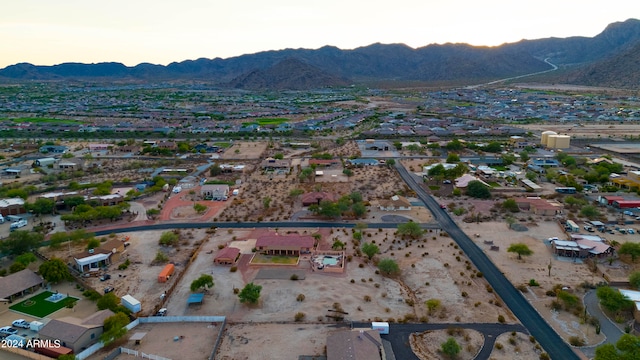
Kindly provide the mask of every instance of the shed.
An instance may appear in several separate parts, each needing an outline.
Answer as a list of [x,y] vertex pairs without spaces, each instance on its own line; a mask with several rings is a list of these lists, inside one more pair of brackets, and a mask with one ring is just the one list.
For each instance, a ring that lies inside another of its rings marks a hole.
[[158,277],[158,282],[167,282],[170,277],[174,272],[175,268],[174,264],[167,264],[159,274]]
[[127,294],[121,298],[121,304],[135,314],[141,311],[141,303],[131,295]]
[[224,249],[220,250],[214,258],[214,263],[220,265],[234,265],[237,259],[240,254],[240,249],[233,247],[225,247]]
[[135,332],[130,338],[130,340],[135,342],[136,345],[140,345],[141,342],[147,333],[145,332]]

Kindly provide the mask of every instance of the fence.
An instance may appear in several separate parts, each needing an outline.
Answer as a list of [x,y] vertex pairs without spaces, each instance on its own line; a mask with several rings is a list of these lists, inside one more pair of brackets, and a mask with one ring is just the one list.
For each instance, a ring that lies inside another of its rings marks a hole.
[[172,360],[161,356],[150,354],[145,354],[147,353],[137,351],[122,347],[120,347],[121,354],[122,353],[132,355],[136,357],[141,357],[142,359],[161,360]]

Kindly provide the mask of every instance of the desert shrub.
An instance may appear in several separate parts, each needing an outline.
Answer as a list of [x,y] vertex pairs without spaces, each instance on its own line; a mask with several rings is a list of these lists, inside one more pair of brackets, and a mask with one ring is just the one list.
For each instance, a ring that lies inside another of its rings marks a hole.
[[498,318],[499,323],[505,323],[505,321],[506,321],[504,316],[503,315],[499,315]]
[[497,350],[501,350],[503,349],[503,345],[501,343],[497,342],[496,342],[494,346]]
[[302,321],[305,317],[306,316],[305,313],[301,312],[299,312],[295,314],[294,318],[296,322]]
[[290,276],[290,280],[295,281],[299,279],[299,276],[297,274],[293,274]]
[[583,338],[576,336],[571,336],[569,339],[569,343],[573,346],[579,347],[585,345],[585,342]]
[[539,286],[539,283],[536,283],[538,282],[534,279],[530,279],[529,284],[529,286],[537,286],[535,287]]
[[236,272],[237,270],[237,266],[233,266],[230,268],[230,272]]
[[365,295],[364,298],[363,298],[365,302],[371,302],[372,298],[371,300],[371,296],[367,295]]
[[524,293],[528,291],[528,289],[526,285],[525,284],[521,284],[516,287],[519,291],[520,291]]
[[306,297],[305,296],[304,294],[299,294],[296,299],[299,303],[300,302],[304,301]]

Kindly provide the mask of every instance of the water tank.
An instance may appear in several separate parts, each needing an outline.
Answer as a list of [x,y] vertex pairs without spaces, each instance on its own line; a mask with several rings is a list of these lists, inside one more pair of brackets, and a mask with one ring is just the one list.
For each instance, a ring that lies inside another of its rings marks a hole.
[[551,135],[557,135],[557,133],[553,131],[543,131],[541,137],[541,143],[543,146],[547,146],[548,136]]
[[570,147],[570,136],[568,135],[556,135],[555,138],[555,149],[566,149]]
[[554,149],[555,147],[556,149],[556,141],[557,135],[549,135],[547,136],[546,147]]

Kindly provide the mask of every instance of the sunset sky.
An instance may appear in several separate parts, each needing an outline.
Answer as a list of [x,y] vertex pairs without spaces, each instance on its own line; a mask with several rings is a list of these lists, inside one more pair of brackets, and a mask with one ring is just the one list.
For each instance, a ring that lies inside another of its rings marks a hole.
[[317,48],[327,45],[350,49],[376,43],[403,43],[415,48],[434,43],[454,42],[493,46],[525,39],[578,36],[592,37],[603,31],[609,23],[640,17],[640,1],[551,0],[461,0],[457,1],[415,0],[339,0],[310,1],[292,0],[171,0],[117,0],[105,1],[83,0],[0,0],[0,68],[23,61],[38,65],[51,65],[66,62],[90,63],[112,61],[131,66],[144,62],[166,65],[170,62],[201,58],[225,58],[262,51],[289,48]]

